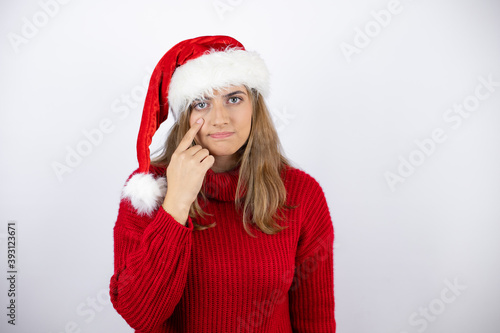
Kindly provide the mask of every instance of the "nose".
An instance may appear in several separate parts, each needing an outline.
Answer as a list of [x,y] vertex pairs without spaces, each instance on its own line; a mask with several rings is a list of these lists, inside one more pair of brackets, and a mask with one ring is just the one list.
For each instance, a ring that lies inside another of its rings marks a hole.
[[210,113],[211,113],[210,121],[213,126],[219,126],[224,125],[229,123],[229,114],[227,109],[220,100],[216,99],[213,103],[213,107]]

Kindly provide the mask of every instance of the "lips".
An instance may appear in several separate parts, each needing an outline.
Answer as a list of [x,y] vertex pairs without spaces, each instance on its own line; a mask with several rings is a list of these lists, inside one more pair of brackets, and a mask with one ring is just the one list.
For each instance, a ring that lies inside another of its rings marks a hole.
[[215,138],[226,138],[232,135],[233,134],[235,134],[232,132],[216,132],[218,133],[214,133],[210,134],[210,137]]

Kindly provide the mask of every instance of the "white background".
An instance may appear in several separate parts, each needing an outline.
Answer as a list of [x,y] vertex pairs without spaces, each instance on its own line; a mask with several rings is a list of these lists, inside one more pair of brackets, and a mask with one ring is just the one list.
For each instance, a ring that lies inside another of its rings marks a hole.
[[[268,102],[288,158],[319,181],[327,197],[336,233],[335,258],[336,317],[339,333],[432,333],[499,332],[500,282],[500,172],[500,3],[493,0],[400,0],[398,9],[382,27],[373,14],[387,9],[389,1],[245,1],[241,0],[201,1],[140,1],[121,0],[57,2],[46,0],[49,16],[37,0],[3,1],[0,8],[1,63],[0,90],[1,185],[0,190],[0,276],[7,275],[7,221],[17,221],[17,263],[16,326],[7,324],[7,279],[0,278],[0,332],[132,332],[109,302],[108,287],[113,270],[113,228],[117,214],[120,191],[128,175],[137,167],[135,147],[144,98],[141,94],[154,66],[168,49],[181,40],[202,35],[227,34],[263,56],[272,74],[272,92]],[[477,88],[487,96],[459,122],[443,119],[454,105],[471,102],[481,78],[494,81],[497,86]],[[420,164],[391,188],[385,177],[389,171],[397,176],[402,159]],[[58,178],[53,164],[67,165],[69,151],[79,148],[88,153]],[[110,123],[110,130],[89,147],[84,132],[97,129],[102,121]],[[414,141],[427,142],[438,128],[446,139],[423,152]],[[167,120],[153,142],[152,151],[159,146],[172,122]],[[349,56],[341,50],[348,44],[358,49]],[[463,288],[453,292],[445,281]],[[371,37],[363,39],[360,33],[367,29]]]

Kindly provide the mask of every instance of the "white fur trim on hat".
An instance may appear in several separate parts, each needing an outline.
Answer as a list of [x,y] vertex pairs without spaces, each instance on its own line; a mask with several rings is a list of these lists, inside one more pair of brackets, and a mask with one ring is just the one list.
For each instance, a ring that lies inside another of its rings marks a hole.
[[224,51],[213,51],[194,59],[188,61],[183,65],[177,68],[174,72],[169,86],[168,97],[169,104],[175,116],[180,114],[194,99],[213,95],[213,90],[224,88],[234,85],[245,85],[251,88],[256,88],[265,98],[269,92],[269,72],[262,58],[255,52],[232,48],[229,48]]
[[146,215],[150,216],[161,204],[165,196],[167,188],[166,177],[159,177],[155,179],[152,174],[137,173],[130,178],[124,187],[121,194],[121,199],[129,199],[132,205],[137,211],[139,215]]

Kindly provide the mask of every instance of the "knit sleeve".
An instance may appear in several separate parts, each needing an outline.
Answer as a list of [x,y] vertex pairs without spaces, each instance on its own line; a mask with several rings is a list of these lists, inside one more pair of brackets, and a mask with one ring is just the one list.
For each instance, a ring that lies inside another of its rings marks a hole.
[[331,333],[336,331],[333,271],[333,246],[334,234],[332,221],[323,190],[317,182],[311,176],[307,175],[306,180],[303,184],[303,196],[304,200],[301,204],[302,214],[302,222],[299,240],[296,253],[294,278],[289,290],[289,306],[293,332]]
[[126,199],[122,198],[114,231],[114,274],[111,278],[110,285],[110,298],[115,309],[126,321],[131,327],[140,332],[149,332],[156,331],[171,315],[182,296],[186,282],[191,250],[193,225],[190,217],[186,226],[180,224],[160,206],[153,218],[140,216]]

